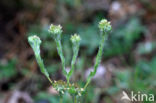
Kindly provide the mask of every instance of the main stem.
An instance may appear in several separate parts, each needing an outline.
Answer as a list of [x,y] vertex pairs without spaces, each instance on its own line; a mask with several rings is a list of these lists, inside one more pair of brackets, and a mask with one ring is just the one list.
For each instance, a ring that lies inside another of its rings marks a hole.
[[63,97],[61,95],[60,99],[60,103],[63,103]]
[[77,99],[76,96],[73,96],[73,103],[77,103]]

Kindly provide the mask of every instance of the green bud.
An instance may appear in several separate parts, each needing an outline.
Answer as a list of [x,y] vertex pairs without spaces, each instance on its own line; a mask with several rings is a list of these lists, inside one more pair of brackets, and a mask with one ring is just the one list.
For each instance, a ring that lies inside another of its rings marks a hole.
[[106,20],[106,19],[102,19],[99,23],[99,27],[100,31],[105,32],[110,32],[112,28],[110,24],[111,23]]
[[79,35],[77,34],[73,34],[75,35],[72,35],[70,39],[72,42],[73,43],[79,43],[81,39]]
[[49,30],[49,32],[53,34],[53,35],[57,35],[62,33],[62,26],[60,25],[55,25],[51,24]]
[[36,55],[39,55],[40,53],[40,46],[41,42],[42,42],[38,36],[35,35],[33,36],[28,37],[28,41],[31,46],[33,49]]

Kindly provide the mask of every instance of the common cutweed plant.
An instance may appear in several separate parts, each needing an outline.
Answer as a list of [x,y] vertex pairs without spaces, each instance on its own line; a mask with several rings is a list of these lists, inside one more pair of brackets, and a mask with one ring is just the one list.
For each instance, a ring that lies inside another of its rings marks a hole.
[[28,41],[31,46],[33,50],[38,64],[42,73],[45,75],[52,85],[58,92],[60,96],[60,103],[62,103],[63,102],[62,97],[64,94],[66,92],[70,94],[72,96],[73,100],[74,103],[77,103],[78,97],[83,96],[81,95],[85,92],[88,85],[91,81],[92,77],[94,77],[96,73],[98,65],[100,64],[102,56],[103,50],[104,45],[108,35],[112,28],[110,24],[106,19],[102,19],[99,23],[99,27],[101,35],[101,39],[98,52],[96,58],[96,60],[94,66],[94,70],[90,72],[89,77],[88,75],[87,81],[84,87],[79,87],[76,83],[72,83],[71,84],[70,79],[74,71],[75,63],[76,63],[76,59],[78,55],[80,43],[81,39],[79,35],[77,34],[72,35],[70,39],[72,44],[73,51],[73,55],[71,63],[71,67],[68,73],[66,70],[65,65],[65,59],[63,53],[61,41],[61,37],[63,30],[62,32],[62,27],[59,25],[55,25],[51,24],[49,30],[48,30],[50,33],[52,37],[55,41],[57,46],[57,50],[61,60],[62,66],[62,71],[65,77],[66,77],[66,81],[58,80],[60,81],[53,81],[51,80],[49,75],[46,69],[42,59],[40,55],[40,49],[41,41],[39,37],[35,35],[33,36],[28,37]]

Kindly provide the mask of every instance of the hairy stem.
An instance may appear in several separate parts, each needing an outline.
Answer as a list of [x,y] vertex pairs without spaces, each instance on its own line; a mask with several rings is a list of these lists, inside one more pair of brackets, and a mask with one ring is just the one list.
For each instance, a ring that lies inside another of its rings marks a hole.
[[68,74],[68,80],[67,78],[68,81],[67,82],[69,83],[70,78],[74,71],[74,67],[76,60],[76,59],[78,55],[79,48],[79,44],[75,45],[72,45],[76,47],[73,47],[73,57],[71,63],[71,68]]
[[96,57],[96,61],[94,65],[94,70],[90,73],[88,77],[87,82],[84,87],[84,89],[86,89],[91,80],[92,77],[95,76],[97,69],[97,68],[99,65],[101,61],[103,49],[104,44],[106,37],[104,36],[106,36],[104,32],[102,35],[102,39],[100,43],[99,49]]
[[59,55],[62,63],[63,73],[67,78],[67,73],[65,69],[65,59],[63,55],[62,47],[61,42],[60,40],[54,40],[56,41],[57,49]]
[[43,60],[42,60],[40,55],[38,54],[39,55],[35,54],[36,59],[41,71],[47,78],[50,82],[52,84],[53,84],[52,80],[51,80],[47,71],[44,65]]

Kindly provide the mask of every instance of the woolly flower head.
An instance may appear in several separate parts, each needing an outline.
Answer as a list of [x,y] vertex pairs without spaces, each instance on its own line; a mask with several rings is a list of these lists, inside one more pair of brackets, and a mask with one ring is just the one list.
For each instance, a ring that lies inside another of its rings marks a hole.
[[39,37],[35,35],[28,37],[28,39],[29,43],[34,44],[40,45],[41,43],[41,41]]
[[111,31],[112,27],[111,28],[110,22],[105,19],[102,19],[99,23],[99,25],[100,31],[104,32],[108,32]]
[[81,39],[79,35],[77,34],[73,34],[75,35],[72,35],[70,39],[72,42],[73,43],[79,43]]
[[40,46],[41,42],[42,42],[38,36],[35,35],[33,36],[28,37],[28,41],[31,46],[33,49],[35,53],[35,54],[39,54],[40,52]]
[[55,25],[51,24],[49,30],[49,32],[55,35],[61,34],[62,32],[62,26],[60,25]]

